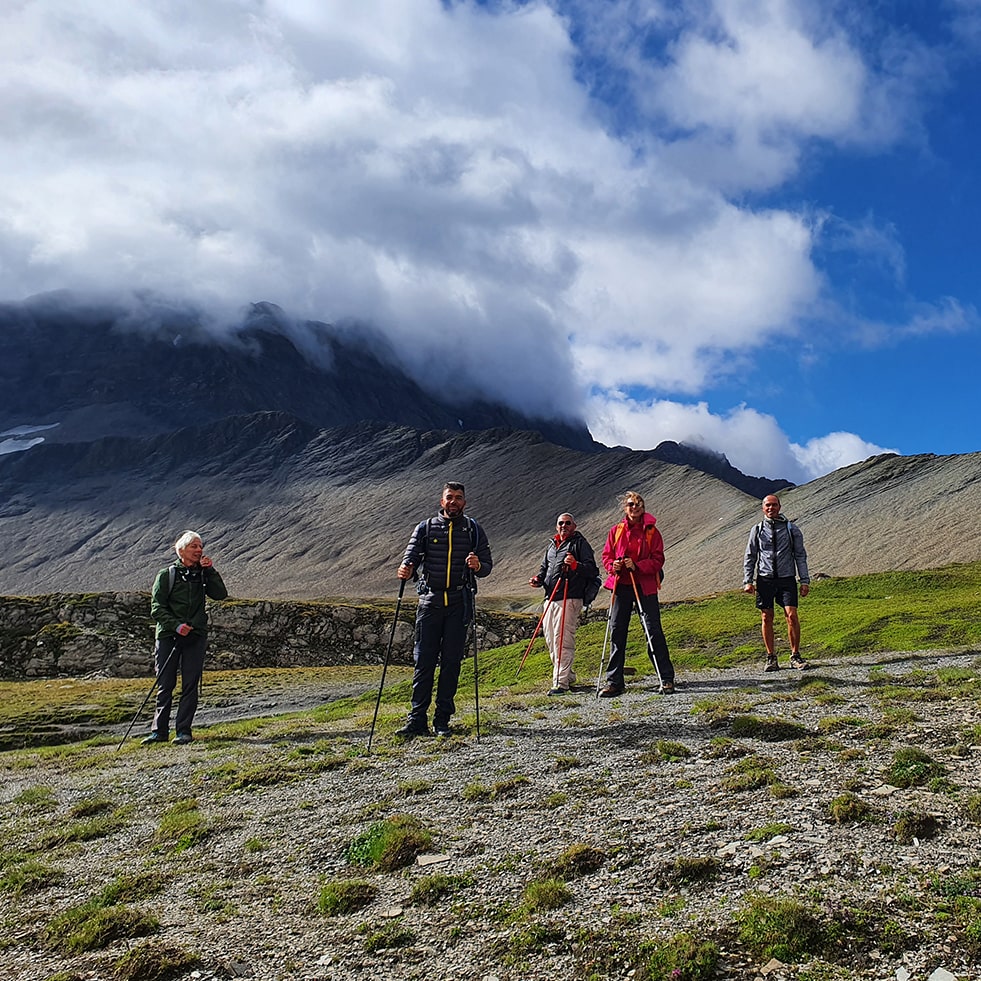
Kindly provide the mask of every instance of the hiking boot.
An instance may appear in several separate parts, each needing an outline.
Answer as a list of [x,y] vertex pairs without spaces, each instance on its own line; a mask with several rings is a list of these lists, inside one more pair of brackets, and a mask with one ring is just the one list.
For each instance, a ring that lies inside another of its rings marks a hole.
[[452,731],[448,723],[434,723],[434,733],[436,737],[447,738],[452,736]]
[[569,693],[569,689],[560,687],[555,687],[551,689],[546,693],[550,696],[559,696],[564,695]]
[[768,655],[765,663],[764,672],[771,672],[778,671],[780,668],[777,657],[776,655]]
[[140,741],[144,745],[151,745],[159,743],[167,743],[167,736],[156,732],[151,732]]
[[791,667],[798,670],[807,670],[811,667],[806,660],[797,652],[791,654],[790,663]]
[[194,740],[190,732],[180,732],[175,735],[173,743],[183,745],[191,743]]
[[614,698],[624,693],[624,687],[608,684],[599,694],[599,698]]
[[670,681],[671,682],[663,682],[660,690],[662,694],[667,695],[674,694],[676,690],[674,682]]
[[396,731],[396,735],[406,738],[413,738],[419,736],[429,736],[430,732],[426,724],[421,725],[415,722],[410,721],[401,728]]

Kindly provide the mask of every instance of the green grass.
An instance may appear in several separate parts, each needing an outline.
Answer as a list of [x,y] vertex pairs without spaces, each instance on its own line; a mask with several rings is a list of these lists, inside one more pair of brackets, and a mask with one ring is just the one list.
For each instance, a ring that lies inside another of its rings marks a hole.
[[[953,565],[931,570],[881,573],[816,582],[800,606],[804,648],[810,657],[827,658],[877,651],[909,651],[927,648],[972,646],[981,642],[981,620],[976,615],[976,598],[981,587],[981,563]],[[750,596],[736,592],[709,599],[668,606],[662,612],[662,621],[674,663],[681,668],[724,667],[760,659],[759,615]]]
[[547,862],[542,878],[569,881],[580,878],[596,871],[603,865],[607,857],[603,851],[585,843],[575,843],[565,849],[553,859]]
[[38,860],[24,856],[6,863],[0,863],[0,891],[17,896],[37,892],[60,882],[65,877],[61,871],[50,867]]
[[200,811],[196,799],[190,798],[175,802],[162,816],[157,833],[157,838],[161,845],[179,853],[206,839],[213,829]]
[[716,969],[719,959],[719,949],[713,942],[696,938],[686,933],[680,933],[661,943],[651,942],[644,950],[646,957],[646,976],[652,981],[709,981],[716,976]]
[[145,941],[127,952],[115,961],[113,967],[115,977],[122,981],[169,981],[185,975],[200,963],[200,957],[196,952],[183,949],[173,944],[150,941]]
[[564,881],[556,879],[551,879],[540,881],[535,881],[527,885],[523,892],[523,905],[526,912],[539,912],[557,909],[573,900],[572,892]]
[[141,937],[154,933],[159,929],[159,923],[155,918],[124,905],[110,902],[105,895],[99,895],[52,918],[42,933],[44,941],[52,948],[66,954],[74,954],[86,951],[102,949],[119,940]]
[[378,894],[378,887],[364,880],[335,880],[325,884],[321,890],[317,904],[318,910],[325,916],[342,915],[360,911],[372,903]]
[[458,892],[471,883],[470,877],[465,875],[448,875],[441,872],[420,878],[414,885],[409,896],[408,903],[412,905],[435,906],[444,899]]
[[377,869],[383,871],[393,871],[410,865],[417,856],[433,847],[433,836],[420,820],[409,814],[396,814],[372,825],[352,841],[345,851],[345,857],[353,864]]
[[945,767],[931,758],[927,753],[917,747],[902,747],[895,753],[886,774],[888,782],[893,786],[903,789],[925,785],[932,779],[945,776]]
[[[879,651],[905,652],[927,648],[962,648],[981,644],[981,618],[976,617],[976,598],[981,588],[980,562],[922,571],[892,572],[818,581],[801,605],[804,650],[809,658],[826,659]],[[0,750],[33,747],[36,754],[48,743],[78,741],[92,735],[75,725],[102,729],[129,721],[145,694],[146,679],[59,679],[58,684],[34,680],[0,683]],[[739,590],[713,597],[663,606],[662,621],[674,663],[681,670],[757,663],[760,658],[759,617],[751,598]],[[506,689],[517,696],[538,690],[551,671],[544,645],[539,639],[516,681],[516,673],[527,642],[479,651],[480,693],[487,698]],[[932,678],[879,679],[876,695],[883,704],[896,697],[913,702],[918,691],[925,700],[943,699],[971,687],[976,668],[943,669]],[[367,728],[377,695],[374,686],[362,696],[339,699],[288,720],[294,726],[305,720],[318,727],[344,719]],[[273,668],[208,672],[209,698],[219,702],[264,688],[283,672]],[[402,723],[411,688],[411,668],[393,664],[383,690],[378,721],[379,734],[392,732]],[[335,689],[343,683],[377,676],[377,668],[348,666],[328,668],[296,668],[289,673],[295,681]],[[581,679],[590,680],[599,663],[606,625],[603,619],[584,624],[578,631],[576,663]],[[268,719],[215,725],[199,733],[205,743],[272,733],[284,723]],[[654,672],[645,655],[640,623],[634,617],[628,638],[628,662],[641,678]],[[460,682],[460,695],[473,693],[473,661],[465,659]],[[272,782],[268,773],[242,774],[246,783]],[[286,779],[302,778],[310,772],[303,765],[288,771]],[[463,715],[457,721],[472,728],[472,720]],[[136,740],[130,740],[129,751],[140,751]],[[536,617],[524,615],[531,626]]]

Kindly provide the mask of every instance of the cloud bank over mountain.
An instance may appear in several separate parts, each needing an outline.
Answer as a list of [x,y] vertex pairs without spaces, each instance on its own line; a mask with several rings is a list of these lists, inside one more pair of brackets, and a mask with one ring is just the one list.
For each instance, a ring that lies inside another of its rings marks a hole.
[[[272,300],[297,318],[368,324],[382,332],[419,382],[448,392],[497,397],[530,413],[585,418],[597,440],[647,449],[669,438],[720,450],[742,471],[805,480],[885,449],[851,431],[811,431],[791,439],[778,415],[754,407],[753,390],[734,395],[738,382],[768,358],[822,357],[868,340],[877,324],[842,303],[819,256],[829,248],[901,270],[902,250],[887,227],[847,228],[816,204],[777,200],[777,192],[798,176],[814,144],[866,153],[916,136],[922,95],[944,70],[928,47],[892,34],[869,41],[857,19],[836,7],[791,2],[659,4],[360,0],[356,3],[279,0],[170,0],[132,4],[27,0],[0,12],[0,75],[5,107],[0,130],[0,300],[65,288],[82,294],[171,298],[209,310],[216,327],[237,321],[247,301]],[[897,304],[884,333],[970,330],[977,315],[950,297],[905,311]]]

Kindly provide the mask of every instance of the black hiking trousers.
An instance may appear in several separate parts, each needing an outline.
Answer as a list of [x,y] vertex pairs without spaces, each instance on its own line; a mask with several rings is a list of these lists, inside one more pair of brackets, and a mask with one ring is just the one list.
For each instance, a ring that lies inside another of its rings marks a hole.
[[414,650],[415,671],[413,676],[411,709],[408,718],[408,723],[421,728],[427,726],[427,715],[432,699],[435,674],[439,666],[433,724],[438,728],[448,726],[455,709],[455,699],[466,643],[469,606],[461,592],[450,596],[450,604],[444,605],[432,596],[422,599],[417,609]]
[[[622,689],[624,685],[624,670],[627,636],[630,618],[636,606],[636,601],[632,584],[618,586],[616,590],[611,628],[611,653],[606,677],[608,685]],[[661,623],[658,595],[641,595],[642,611],[646,616],[651,639],[648,656],[657,669],[663,683],[673,683],[675,674]]]

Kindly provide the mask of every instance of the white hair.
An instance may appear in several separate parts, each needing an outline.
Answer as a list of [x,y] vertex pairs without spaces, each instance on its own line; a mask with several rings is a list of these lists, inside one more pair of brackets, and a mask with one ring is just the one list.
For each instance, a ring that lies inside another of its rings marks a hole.
[[176,541],[174,547],[176,553],[180,557],[181,551],[189,545],[192,541],[197,540],[201,541],[201,535],[192,530],[185,530]]

